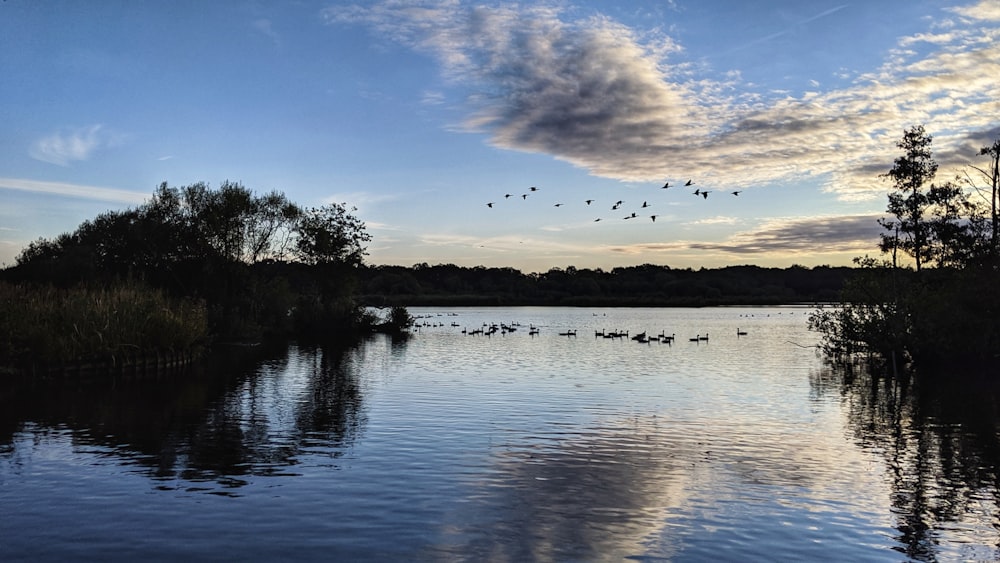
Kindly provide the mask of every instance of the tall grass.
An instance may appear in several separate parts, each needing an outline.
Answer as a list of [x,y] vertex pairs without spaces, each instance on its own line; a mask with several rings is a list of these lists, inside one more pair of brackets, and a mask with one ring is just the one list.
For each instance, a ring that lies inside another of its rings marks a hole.
[[0,282],[0,364],[13,365],[27,363],[55,363],[102,356],[159,351],[187,351],[202,344],[208,334],[205,306],[200,303],[171,299],[158,290],[136,283],[126,283],[112,287],[63,289],[17,285]]

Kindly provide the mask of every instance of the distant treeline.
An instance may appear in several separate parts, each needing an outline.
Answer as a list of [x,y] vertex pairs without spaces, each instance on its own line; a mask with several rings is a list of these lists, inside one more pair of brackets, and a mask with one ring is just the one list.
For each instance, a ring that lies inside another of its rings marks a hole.
[[404,305],[408,306],[463,305],[640,306],[705,306],[741,304],[754,305],[838,301],[845,280],[854,268],[823,266],[811,267],[768,268],[749,265],[706,269],[681,269],[649,264],[605,270],[600,269],[555,268],[543,273],[524,273],[512,268],[462,267],[451,264],[429,265],[425,263],[412,266],[362,266],[359,272],[361,301],[369,305]]

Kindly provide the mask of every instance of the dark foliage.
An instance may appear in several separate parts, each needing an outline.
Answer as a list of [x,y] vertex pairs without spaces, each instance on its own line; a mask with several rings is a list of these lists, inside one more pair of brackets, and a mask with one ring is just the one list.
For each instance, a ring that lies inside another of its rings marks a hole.
[[162,183],[147,203],[125,211],[109,211],[81,224],[75,231],[32,243],[17,257],[16,265],[1,272],[3,280],[27,286],[112,286],[134,281],[177,298],[204,303],[211,335],[224,339],[257,339],[270,335],[357,333],[368,319],[353,299],[357,288],[356,273],[362,261],[368,236],[362,223],[342,205],[334,204],[304,211],[277,191],[259,196],[238,183],[225,182],[216,190],[202,183],[174,189]]
[[371,305],[554,305],[577,306],[703,306],[737,304],[778,304],[798,302],[835,302],[852,268],[823,266],[808,268],[797,266],[785,269],[750,266],[735,266],[716,269],[673,269],[667,266],[647,265],[615,268],[609,271],[598,269],[556,268],[544,273],[525,274],[511,268],[461,267],[452,264],[436,265],[419,264],[412,267],[392,266],[367,266],[360,269],[362,301]]
[[[818,312],[811,319],[811,327],[824,335],[823,347],[832,358],[844,361],[863,353],[895,373],[906,367],[927,373],[939,372],[942,365],[971,365],[995,368],[1000,360],[1000,309],[991,294],[1000,279],[997,239],[998,142],[978,153],[991,157],[987,168],[972,167],[987,181],[984,188],[969,180],[967,189],[952,183],[932,184],[937,167],[930,152],[931,137],[919,126],[906,131],[898,146],[905,151],[886,176],[894,181],[887,210],[894,218],[880,221],[888,233],[883,235],[880,249],[891,256],[891,262],[868,257],[856,260],[861,267],[845,286],[839,307]],[[899,265],[898,250],[913,258],[913,267]]]

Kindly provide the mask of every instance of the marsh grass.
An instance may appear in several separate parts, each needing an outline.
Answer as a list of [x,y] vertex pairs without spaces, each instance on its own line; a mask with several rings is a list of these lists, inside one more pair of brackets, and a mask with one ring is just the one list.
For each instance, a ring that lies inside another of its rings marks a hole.
[[158,290],[133,282],[110,287],[61,289],[0,283],[0,364],[10,366],[37,363],[53,364],[90,358],[163,351],[186,352],[201,346],[208,334],[205,305],[187,300],[171,299]]

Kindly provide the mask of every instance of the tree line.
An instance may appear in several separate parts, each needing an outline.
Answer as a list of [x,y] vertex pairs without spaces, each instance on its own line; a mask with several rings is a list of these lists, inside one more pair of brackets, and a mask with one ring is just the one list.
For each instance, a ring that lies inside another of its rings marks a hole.
[[746,304],[770,304],[832,302],[838,299],[845,280],[854,268],[823,266],[812,267],[769,268],[747,265],[708,269],[675,269],[668,266],[647,264],[613,269],[554,268],[542,273],[525,273],[509,267],[462,267],[451,264],[430,265],[423,263],[411,267],[395,266],[363,266],[359,271],[361,301],[371,305],[509,305],[600,306],[700,306]]
[[996,366],[1000,355],[1000,311],[992,294],[997,286],[1000,263],[1000,209],[1000,139],[971,156],[985,157],[986,163],[970,163],[966,171],[952,180],[935,182],[938,166],[931,151],[932,137],[921,124],[907,129],[896,145],[902,152],[882,178],[891,182],[886,215],[879,223],[884,229],[878,246],[881,257],[863,256],[855,259],[859,271],[847,281],[839,309],[820,311],[810,319],[810,326],[823,335],[823,347],[832,359],[847,361],[862,354],[896,370],[959,364]]

